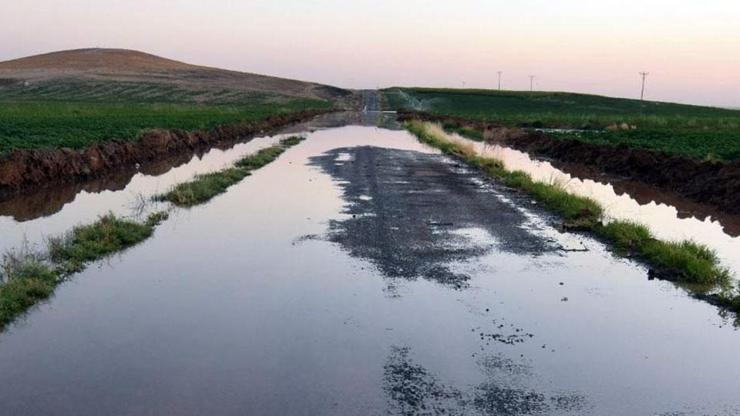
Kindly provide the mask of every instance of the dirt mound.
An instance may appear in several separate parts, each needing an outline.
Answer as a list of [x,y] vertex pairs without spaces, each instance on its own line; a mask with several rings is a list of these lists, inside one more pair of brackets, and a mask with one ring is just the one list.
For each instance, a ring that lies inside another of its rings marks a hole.
[[561,162],[579,163],[597,167],[600,171],[656,186],[695,201],[712,205],[729,214],[740,214],[740,159],[731,163],[699,161],[684,157],[629,147],[623,144],[616,146],[603,146],[575,140],[556,139],[544,133],[504,127],[497,124],[465,120],[460,118],[439,116],[421,113],[403,113],[398,116],[401,120],[414,118],[473,128],[483,132],[486,140],[503,144],[521,150],[554,159]]
[[101,178],[107,175],[182,153],[189,153],[226,142],[233,142],[247,138],[253,135],[310,118],[325,111],[314,110],[284,115],[272,116],[260,121],[217,127],[213,129],[189,132],[178,130],[153,130],[142,135],[137,142],[113,141],[97,144],[81,150],[64,149],[42,150],[19,150],[11,153],[0,159],[0,199],[5,199],[16,194],[65,183]]

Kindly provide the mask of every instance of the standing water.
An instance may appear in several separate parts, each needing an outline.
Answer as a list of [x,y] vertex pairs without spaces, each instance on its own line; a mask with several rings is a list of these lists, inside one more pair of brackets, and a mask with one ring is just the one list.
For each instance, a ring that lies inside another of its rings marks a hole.
[[[499,160],[504,164],[507,170],[523,171],[530,175],[535,181],[558,185],[571,193],[593,199],[603,207],[606,219],[633,221],[647,226],[657,238],[670,241],[691,240],[707,246],[716,251],[723,265],[727,266],[737,278],[740,271],[740,220],[739,216],[720,215],[722,222],[707,214],[701,219],[691,215],[684,215],[676,206],[655,202],[656,193],[654,189],[648,189],[649,193],[639,202],[636,196],[624,191],[620,193],[612,183],[604,183],[591,179],[582,179],[576,174],[572,174],[557,168],[547,161],[536,160],[526,153],[508,147],[469,140],[456,134],[448,134],[449,139],[472,145],[479,154]],[[677,201],[692,207],[700,205],[695,204]]]
[[[481,180],[476,173],[420,144],[406,132],[363,126],[344,126],[307,133],[308,139],[206,205],[178,211],[158,229],[152,239],[77,275],[57,289],[55,296],[0,334],[0,395],[4,414],[42,415],[277,414],[284,415],[451,414],[494,415],[689,414],[735,415],[740,413],[740,334],[709,305],[693,299],[668,282],[648,281],[643,266],[612,256],[597,240],[558,232],[550,226],[551,218],[525,197]],[[33,237],[124,205],[125,191],[118,197],[80,195],[55,215],[19,224],[5,217],[2,227],[17,226]],[[187,170],[147,179],[137,191],[150,192],[240,157],[246,149],[239,147],[196,160]],[[20,232],[13,232],[2,244],[20,243]]]

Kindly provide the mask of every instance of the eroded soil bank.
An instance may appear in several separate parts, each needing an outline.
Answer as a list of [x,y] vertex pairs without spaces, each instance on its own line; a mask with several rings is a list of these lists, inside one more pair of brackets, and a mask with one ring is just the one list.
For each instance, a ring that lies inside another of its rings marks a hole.
[[68,149],[32,150],[17,150],[0,159],[0,199],[55,185],[95,179],[125,170],[135,171],[137,166],[182,154],[188,154],[224,143],[232,143],[260,133],[309,119],[327,111],[321,110],[309,110],[288,114],[274,115],[258,121],[217,127],[209,130],[200,130],[189,132],[177,130],[155,130],[145,133],[136,141],[112,141],[95,145],[79,150]]
[[504,127],[496,124],[416,112],[406,112],[398,115],[401,120],[408,120],[413,118],[473,128],[483,132],[485,138],[511,147],[564,162],[586,164],[596,166],[603,172],[614,175],[618,175],[659,187],[677,193],[690,200],[711,205],[729,214],[740,214],[740,161],[729,163],[709,161],[697,161],[689,158],[641,149],[630,148],[624,145],[614,146],[602,146],[574,140],[565,140],[554,138],[543,132]]

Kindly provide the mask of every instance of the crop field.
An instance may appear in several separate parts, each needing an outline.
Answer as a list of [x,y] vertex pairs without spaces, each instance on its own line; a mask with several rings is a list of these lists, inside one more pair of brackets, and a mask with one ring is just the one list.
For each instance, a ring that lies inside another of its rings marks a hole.
[[275,95],[222,91],[198,91],[166,85],[155,85],[131,83],[84,83],[70,82],[52,85],[23,87],[16,86],[0,87],[0,154],[17,149],[30,149],[64,147],[79,149],[94,143],[114,139],[132,140],[143,131],[154,128],[191,130],[202,129],[225,124],[254,121],[270,115],[312,109],[331,109],[331,103],[317,99],[295,98]]
[[587,130],[583,132],[556,133],[557,137],[613,145],[621,144],[692,157],[696,159],[716,159],[728,161],[740,158],[740,111],[698,106],[614,98],[591,95],[553,92],[525,92],[474,90],[428,89],[413,88],[405,89],[393,88],[383,92],[383,105],[389,109],[405,109],[493,122],[509,126],[536,128],[565,128]]
[[62,81],[35,83],[28,85],[16,83],[0,87],[0,102],[35,102],[39,101],[64,102],[132,103],[223,104],[231,104],[236,105],[256,101],[279,101],[285,98],[275,94],[270,94],[253,91],[244,91],[222,88],[195,88],[190,86],[170,83],[83,80],[69,79]]

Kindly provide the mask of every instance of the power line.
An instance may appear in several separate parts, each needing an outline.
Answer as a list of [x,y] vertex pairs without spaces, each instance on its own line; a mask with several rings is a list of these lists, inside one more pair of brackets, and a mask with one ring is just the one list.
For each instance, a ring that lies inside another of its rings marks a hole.
[[646,78],[649,74],[649,72],[640,72],[639,74],[641,75],[642,79],[642,83],[640,100],[643,101],[644,99],[644,95],[646,82]]

